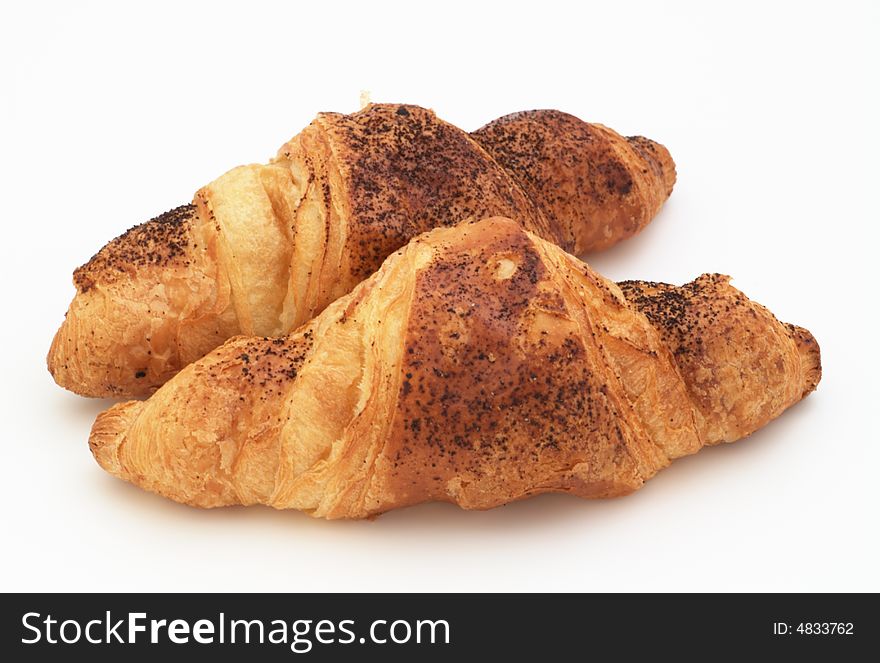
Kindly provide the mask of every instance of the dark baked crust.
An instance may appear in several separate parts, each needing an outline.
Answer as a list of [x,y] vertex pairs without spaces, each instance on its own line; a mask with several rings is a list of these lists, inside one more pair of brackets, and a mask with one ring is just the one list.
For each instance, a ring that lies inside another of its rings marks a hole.
[[387,484],[397,504],[452,498],[462,506],[484,508],[542,492],[551,486],[591,497],[626,494],[644,482],[631,449],[645,443],[626,421],[627,411],[615,397],[594,339],[582,335],[562,291],[564,287],[525,232],[512,232],[508,224],[483,222],[468,238],[439,250],[433,263],[418,274],[404,343],[402,387],[398,395],[394,423],[383,457],[389,463]]
[[97,283],[109,284],[125,276],[133,276],[138,269],[146,266],[168,267],[179,261],[185,262],[190,243],[190,233],[196,210],[194,205],[188,204],[173,209],[146,222],[133,227],[107,244],[85,264],[74,271],[73,280],[79,292],[87,292]]
[[524,228],[571,251],[604,248],[641,228],[659,208],[669,191],[662,147],[640,139],[629,141],[610,130],[555,111],[536,111],[504,117],[471,135],[439,119],[432,111],[412,105],[380,104],[350,115],[324,113],[284,146],[271,163],[236,167],[197,192],[192,205],[177,208],[116,238],[74,274],[77,292],[46,360],[57,383],[83,396],[147,395],[177,371],[237,333],[276,337],[298,328],[375,271],[386,257],[423,231],[500,214],[517,220]]
[[285,340],[237,337],[184,370],[147,401],[119,404],[98,417],[89,442],[99,464],[116,476],[177,500],[202,507],[260,503],[329,518],[358,518],[429,500],[451,501],[465,508],[489,508],[538,493],[565,492],[588,498],[628,494],[672,461],[708,445],[738,439],[760,428],[812,390],[819,376],[818,346],[806,330],[783,324],[716,275],[706,275],[682,287],[642,282],[611,283],[581,262],[508,219],[494,218],[428,232],[388,258],[377,272]]
[[780,403],[801,398],[815,389],[821,376],[818,344],[809,332],[796,326],[780,323],[768,309],[757,303],[729,284],[730,277],[719,274],[706,274],[682,286],[640,281],[626,281],[618,284],[630,303],[650,320],[671,352],[688,388],[691,399],[705,419],[711,442],[732,441],[749,434],[778,413]]
[[541,213],[526,196],[515,181],[464,131],[438,118],[433,111],[412,105],[373,104],[354,114],[321,113],[316,121],[328,137],[346,189],[344,193],[351,219],[347,249],[352,275],[359,281],[373,273],[385,258],[417,235],[431,229],[498,215],[516,218],[528,228],[552,241],[562,241],[562,236],[547,224]]
[[650,221],[671,193],[675,178],[674,165],[668,151],[662,145],[641,137],[625,138],[604,126],[585,122],[572,115],[556,110],[535,110],[511,114],[497,119],[471,134],[516,180],[563,237],[562,248],[578,255],[607,247],[638,232]]

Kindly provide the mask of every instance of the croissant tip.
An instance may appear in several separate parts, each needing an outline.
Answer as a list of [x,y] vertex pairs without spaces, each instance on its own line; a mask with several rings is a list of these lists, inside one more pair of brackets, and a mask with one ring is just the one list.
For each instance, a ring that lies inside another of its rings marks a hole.
[[666,197],[670,197],[677,179],[677,173],[675,163],[669,150],[663,144],[642,136],[628,136],[627,140],[638,152],[644,159],[653,165],[655,169],[659,170]]
[[817,388],[822,376],[821,351],[818,342],[810,331],[797,325],[789,324],[788,327],[797,347],[800,357],[804,382],[802,398],[806,396]]
[[60,386],[59,380],[56,376],[58,364],[56,362],[57,349],[59,342],[60,327],[54,336],[46,356],[46,363],[47,369],[55,381]]
[[118,395],[112,384],[103,384],[91,378],[84,369],[84,363],[80,360],[81,346],[81,323],[73,304],[55,334],[46,357],[47,369],[57,385],[78,395],[86,397],[104,398]]
[[75,375],[75,369],[70,366],[71,357],[68,352],[68,346],[74,344],[70,341],[75,332],[71,329],[70,318],[66,317],[55,334],[46,357],[46,363],[48,371],[57,385],[84,396],[91,395],[83,392]]
[[655,159],[660,168],[667,198],[671,195],[677,180],[677,173],[674,161],[669,150],[662,144],[652,140],[648,139],[653,149]]
[[118,454],[119,448],[134,421],[145,404],[140,401],[130,401],[117,404],[97,416],[89,437],[89,447],[96,461],[103,469],[117,477],[122,477],[123,473]]

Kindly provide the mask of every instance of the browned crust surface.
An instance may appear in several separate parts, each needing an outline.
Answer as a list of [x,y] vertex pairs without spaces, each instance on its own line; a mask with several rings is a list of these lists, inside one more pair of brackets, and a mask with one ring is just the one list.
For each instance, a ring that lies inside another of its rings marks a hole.
[[386,257],[417,235],[431,229],[496,215],[515,217],[527,227],[551,240],[562,241],[508,173],[497,165],[467,133],[437,117],[433,111],[412,105],[374,104],[354,114],[321,113],[316,121],[330,139],[337,165],[345,183],[348,212],[352,220],[347,249],[351,273],[359,281],[373,273]]
[[379,271],[287,339],[236,337],[180,373],[146,402],[123,404],[98,417],[89,442],[97,460],[108,472],[167,497],[200,507],[261,503],[330,518],[364,517],[429,500],[451,501],[466,508],[489,508],[542,492],[569,492],[586,498],[629,494],[677,457],[752,433],[814,389],[821,373],[818,345],[806,329],[781,323],[768,311],[729,285],[727,277],[707,274],[684,286],[639,282],[610,283],[581,262],[508,219],[494,218],[422,234],[385,261]]
[[642,137],[625,138],[604,126],[585,122],[572,115],[557,110],[534,110],[503,116],[472,133],[473,137],[508,171],[563,236],[562,248],[578,255],[605,248],[638,232],[651,220],[671,193],[675,178],[674,165],[666,147]]
[[196,212],[194,205],[189,204],[178,207],[148,221],[133,227],[107,244],[85,264],[76,269],[73,276],[75,286],[79,292],[87,292],[97,283],[108,284],[125,277],[132,278],[142,267],[169,267],[178,262],[186,263],[186,255],[190,248],[190,231]]
[[402,386],[397,398],[394,424],[383,455],[388,487],[396,505],[429,500],[452,500],[466,507],[485,508],[549,490],[566,490],[592,497],[626,494],[644,481],[631,448],[643,442],[624,418],[625,406],[616,394],[594,338],[584,335],[564,284],[527,233],[514,231],[503,222],[485,222],[468,236],[440,248],[432,264],[418,274],[404,345]]
[[298,328],[375,271],[386,257],[423,231],[495,215],[511,216],[530,231],[569,250],[580,252],[606,247],[639,230],[652,218],[670,191],[675,172],[665,148],[645,139],[625,139],[609,129],[554,111],[535,111],[505,116],[471,135],[441,120],[432,111],[412,105],[376,104],[352,114],[324,113],[284,146],[271,164],[236,167],[196,193],[195,204],[177,208],[114,239],[73,275],[78,290],[46,359],[57,384],[87,396],[147,395],[187,364],[237,333],[277,336]]
[[818,345],[810,333],[793,325],[780,323],[769,310],[753,301],[729,284],[730,277],[718,274],[706,274],[680,287],[662,283],[627,281],[619,284],[628,301],[650,320],[673,355],[687,387],[692,401],[705,419],[710,442],[733,441],[749,434],[777,416],[787,407],[815,389],[821,376]]

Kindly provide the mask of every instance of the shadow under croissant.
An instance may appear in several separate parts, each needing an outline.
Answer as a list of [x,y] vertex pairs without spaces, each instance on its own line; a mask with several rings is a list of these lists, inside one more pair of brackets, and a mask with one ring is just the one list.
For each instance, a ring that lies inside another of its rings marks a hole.
[[620,274],[622,278],[635,278],[632,267],[648,263],[648,258],[657,248],[659,233],[668,232],[668,228],[664,231],[665,219],[670,219],[675,216],[676,199],[672,197],[667,201],[650,223],[637,234],[613,246],[598,252],[591,252],[577,256],[598,272],[610,277]]
[[432,502],[394,510],[368,520],[333,520],[315,519],[297,510],[278,510],[262,505],[200,509],[169,500],[102,473],[101,488],[112,502],[127,502],[126,506],[161,511],[164,515],[185,520],[188,526],[198,527],[200,523],[214,525],[219,521],[229,524],[243,524],[256,528],[281,529],[297,538],[304,529],[327,532],[351,531],[355,527],[368,534],[380,534],[384,537],[398,533],[407,535],[443,536],[443,530],[453,529],[459,532],[533,530],[568,522],[577,523],[579,527],[599,526],[606,519],[617,519],[622,511],[640,508],[642,499],[655,499],[659,491],[689,491],[691,483],[711,479],[716,464],[729,462],[734,455],[760,464],[772,441],[791,441],[793,436],[785,430],[795,428],[800,417],[807,416],[815,401],[807,399],[792,406],[785,417],[777,418],[750,436],[734,443],[705,447],[698,453],[680,458],[660,472],[635,493],[617,498],[590,500],[558,493],[542,494],[484,511],[468,511],[449,503]]
[[[77,430],[89,430],[99,414],[114,405],[125,400],[120,398],[96,398],[86,399],[69,392],[61,392],[53,388],[52,392],[53,404],[52,408],[53,416],[65,419],[65,425],[75,426]],[[66,443],[68,441],[60,439],[59,441]]]

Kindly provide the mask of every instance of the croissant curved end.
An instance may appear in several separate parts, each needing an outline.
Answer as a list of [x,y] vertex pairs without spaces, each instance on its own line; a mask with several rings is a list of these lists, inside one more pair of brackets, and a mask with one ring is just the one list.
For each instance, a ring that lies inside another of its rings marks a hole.
[[[105,291],[99,286],[85,292],[79,291],[73,300],[63,322],[56,333],[47,356],[47,367],[57,384],[80,395],[90,397],[111,397],[123,395],[145,396],[151,393],[174,373],[168,369],[165,353],[149,352],[151,344],[148,340],[152,334],[157,342],[167,338],[173,341],[173,335],[155,324],[147,314],[129,300]],[[95,357],[108,358],[103,361],[95,361]]]
[[646,160],[659,172],[663,180],[666,196],[670,197],[677,179],[677,173],[674,161],[669,150],[662,144],[642,136],[631,136],[626,139],[638,152]]
[[654,149],[655,158],[662,172],[664,181],[666,188],[667,196],[671,195],[677,179],[677,174],[675,164],[670,152],[664,145],[648,139]]
[[806,329],[797,325],[789,324],[789,329],[797,347],[801,362],[801,366],[804,383],[803,397],[815,390],[822,377],[821,356],[819,345],[812,333]]
[[76,393],[83,395],[89,395],[85,380],[79,365],[74,359],[77,355],[70,350],[74,343],[73,339],[74,335],[70,310],[54,336],[46,360],[48,370],[57,384]]
[[98,464],[109,473],[120,478],[125,478],[118,455],[119,449],[133,423],[145,405],[142,401],[129,401],[116,404],[106,411],[98,415],[89,436],[89,447]]
[[193,225],[197,217],[195,207],[187,204],[135,227],[109,242],[85,264],[75,270],[73,279],[76,291],[62,324],[55,336],[47,357],[48,370],[59,385],[81,395],[90,397],[147,396],[169,379],[183,366],[215,347],[217,338],[228,338],[237,328],[236,321],[218,287],[214,272],[215,257]]

